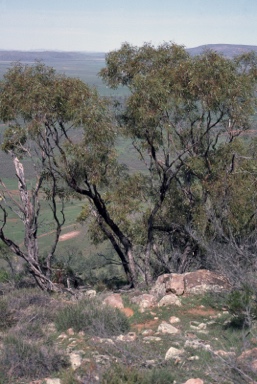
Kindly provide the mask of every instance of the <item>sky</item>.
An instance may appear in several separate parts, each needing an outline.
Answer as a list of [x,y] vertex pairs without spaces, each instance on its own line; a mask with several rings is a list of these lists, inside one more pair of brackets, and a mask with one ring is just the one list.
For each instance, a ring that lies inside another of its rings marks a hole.
[[0,0],[0,50],[48,50],[106,52],[119,48],[124,41],[140,47],[146,41],[158,46],[164,42],[172,42],[183,45],[188,48],[209,44],[234,44],[257,45],[257,0]]

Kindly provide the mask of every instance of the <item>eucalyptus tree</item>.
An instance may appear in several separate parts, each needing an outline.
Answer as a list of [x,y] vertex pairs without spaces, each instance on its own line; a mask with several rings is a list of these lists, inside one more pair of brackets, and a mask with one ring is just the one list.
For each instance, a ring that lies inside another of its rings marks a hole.
[[[66,198],[80,196],[91,200],[93,212],[99,216],[99,226],[103,220],[107,222],[123,243],[128,253],[130,245],[109,215],[104,201],[99,191],[103,186],[107,188],[114,176],[117,178],[123,169],[117,162],[115,158],[114,143],[116,128],[105,101],[100,99],[95,90],[91,89],[80,80],[59,75],[53,69],[39,63],[31,66],[17,64],[10,68],[1,83],[0,98],[0,117],[8,126],[4,134],[2,148],[12,159],[18,184],[19,200],[14,196],[1,179],[1,197],[0,206],[2,213],[0,232],[0,238],[16,255],[24,260],[39,286],[45,290],[56,290],[55,286],[52,282],[52,262],[62,228],[65,222],[65,207],[64,202]],[[47,198],[51,207],[55,233],[53,243],[46,257],[40,251],[38,244],[38,231],[40,223],[41,198]],[[8,236],[7,225],[10,209],[19,217],[24,227],[24,247],[17,243],[14,237]],[[133,280],[133,259],[130,263],[120,254],[128,279]],[[26,165],[29,160],[32,164],[33,172],[30,178],[26,177]]]
[[[235,138],[252,126],[256,103],[256,57],[252,54],[239,56],[232,61],[212,51],[206,51],[202,55],[191,57],[182,46],[167,43],[156,48],[148,43],[138,48],[125,42],[120,49],[109,53],[106,58],[106,67],[101,72],[102,79],[112,88],[123,86],[128,88],[130,93],[125,106],[119,115],[119,119],[123,135],[130,139],[148,173],[147,187],[141,190],[147,203],[143,209],[144,237],[141,249],[143,256],[146,281],[150,281],[152,277],[151,265],[161,252],[158,248],[163,243],[161,234],[168,234],[172,241],[172,247],[180,249],[178,271],[183,272],[196,256],[203,253],[194,231],[200,221],[205,220],[203,227],[208,228],[210,206],[213,200],[211,183],[215,181],[217,158],[221,153],[219,145],[224,144],[223,153],[229,150],[230,156],[223,156],[222,169],[228,173],[232,168],[236,153],[229,149]],[[205,210],[204,219],[202,215]]]
[[[162,256],[166,238],[170,238],[170,250],[180,252],[175,269],[182,271],[190,267],[191,260],[205,253],[195,233],[201,229],[204,236],[217,232],[209,223],[215,219],[209,214],[214,212],[216,218],[223,212],[222,208],[214,210],[220,201],[219,184],[222,191],[228,175],[232,175],[239,150],[234,143],[236,137],[251,127],[255,104],[256,66],[254,56],[241,56],[232,61],[209,50],[200,56],[190,57],[183,47],[173,44],[164,44],[156,48],[148,44],[138,48],[125,43],[119,50],[108,53],[105,66],[100,75],[110,87],[123,86],[129,88],[129,95],[115,116],[109,104],[81,81],[56,74],[54,70],[41,64],[30,66],[18,64],[9,70],[1,84],[0,97],[0,117],[8,126],[2,147],[12,157],[18,181],[20,202],[11,197],[2,182],[2,224],[0,230],[0,238],[17,255],[23,258],[42,289],[54,289],[51,279],[51,263],[65,219],[64,205],[56,203],[70,196],[86,199],[79,219],[89,221],[93,241],[98,242],[108,239],[117,255],[131,286],[136,286],[142,278],[148,285],[154,276],[156,264],[159,258],[170,269],[169,262]],[[56,231],[55,240],[46,258],[42,260],[37,240],[40,206],[41,190],[51,204]],[[127,167],[121,163],[116,148],[118,139],[130,140],[143,164],[139,172],[128,172]],[[8,220],[8,210],[5,203],[15,206],[24,225],[25,250],[6,235],[6,224]],[[25,174],[25,159],[30,159],[33,163],[35,183],[29,192]],[[235,179],[230,178],[235,193]]]

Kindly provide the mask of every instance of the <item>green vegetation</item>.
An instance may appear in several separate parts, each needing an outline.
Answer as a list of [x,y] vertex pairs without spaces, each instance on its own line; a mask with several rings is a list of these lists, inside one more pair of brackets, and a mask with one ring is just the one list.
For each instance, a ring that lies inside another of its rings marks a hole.
[[75,332],[84,331],[87,335],[96,336],[103,336],[108,337],[125,333],[129,331],[129,322],[126,316],[117,309],[102,305],[100,301],[95,299],[89,299],[78,302],[80,303],[68,306],[59,311],[55,320],[56,327],[58,331],[65,331],[70,328],[73,328]]
[[[66,250],[59,242],[61,231],[73,224],[76,218],[88,228],[84,242],[89,244],[89,235],[94,247],[102,247],[95,264],[88,260],[89,271],[83,275],[94,279],[90,272],[101,259],[106,260],[100,266],[110,263],[115,266],[112,273],[119,274],[117,281],[126,280],[132,286],[149,285],[159,274],[167,272],[183,272],[201,267],[220,270],[240,285],[238,273],[242,269],[249,279],[254,267],[256,220],[256,140],[244,140],[243,134],[255,128],[257,61],[253,52],[229,59],[210,50],[192,58],[181,45],[163,44],[156,48],[149,44],[134,48],[126,42],[119,50],[108,53],[105,67],[99,72],[102,79],[112,90],[123,88],[127,96],[121,100],[103,98],[81,80],[59,74],[52,68],[40,63],[33,65],[16,64],[7,71],[1,83],[0,98],[0,117],[5,125],[2,143],[2,149],[12,165],[19,186],[1,177],[1,202],[2,220],[0,238],[15,255],[24,260],[28,270],[42,290],[59,290],[55,283],[62,282],[72,274],[72,262],[61,254]],[[44,233],[50,233],[45,246]],[[72,259],[79,261],[73,251]],[[57,276],[61,272],[63,277],[58,281]]]

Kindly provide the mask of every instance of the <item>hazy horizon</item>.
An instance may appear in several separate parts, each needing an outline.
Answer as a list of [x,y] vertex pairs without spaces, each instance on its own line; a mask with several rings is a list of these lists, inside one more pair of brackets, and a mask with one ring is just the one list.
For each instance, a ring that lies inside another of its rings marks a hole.
[[43,2],[36,0],[0,0],[0,18],[1,24],[0,50],[83,52],[107,52],[114,49],[118,49],[123,42],[127,41],[134,45],[142,45],[145,41],[157,45],[167,41],[171,41],[189,48],[210,44],[257,45],[257,3],[250,0],[180,0],[180,3],[175,0],[98,0],[94,2],[89,0],[47,0]]

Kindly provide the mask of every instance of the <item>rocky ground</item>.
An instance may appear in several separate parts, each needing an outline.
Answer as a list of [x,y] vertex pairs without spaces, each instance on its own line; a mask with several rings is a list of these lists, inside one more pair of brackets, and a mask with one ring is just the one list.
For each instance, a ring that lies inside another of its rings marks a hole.
[[[54,345],[70,360],[66,368],[50,376],[27,381],[16,379],[15,383],[44,384],[101,383],[105,384],[140,383],[140,377],[150,377],[143,383],[162,384],[174,383],[181,384],[209,384],[220,383],[224,384],[257,383],[257,327],[254,321],[251,328],[239,329],[233,325],[231,314],[225,304],[224,298],[229,288],[228,282],[223,278],[207,271],[198,271],[190,274],[178,275],[162,275],[150,292],[133,291],[125,292],[110,292],[98,293],[92,289],[80,292],[79,297],[65,299],[67,305],[76,310],[77,303],[86,297],[93,301],[97,296],[104,306],[115,308],[125,314],[129,321],[130,329],[119,334],[107,335],[104,331],[97,335],[88,334],[77,324],[62,331],[58,330],[58,325],[54,322],[46,322],[44,330],[54,341]],[[148,372],[157,372],[155,380]],[[0,335],[4,341],[4,332]],[[2,342],[2,349],[6,346]]]

